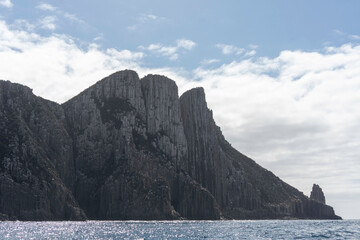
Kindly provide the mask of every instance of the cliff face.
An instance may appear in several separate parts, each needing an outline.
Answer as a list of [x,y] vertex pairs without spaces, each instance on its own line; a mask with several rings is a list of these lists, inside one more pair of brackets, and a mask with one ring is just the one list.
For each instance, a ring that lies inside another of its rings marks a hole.
[[304,196],[302,193],[282,181],[270,172],[258,165],[252,160],[243,155],[233,148],[225,139],[220,129],[215,123],[213,119],[212,113],[207,107],[204,90],[201,88],[195,88],[183,94],[180,99],[182,116],[186,137],[188,144],[188,172],[192,177],[211,192],[220,206],[223,214],[225,218],[246,219],[271,218],[330,218],[335,217],[334,212],[331,207],[313,201]]
[[64,219],[82,219],[86,216],[91,219],[218,219],[223,218],[248,219],[271,218],[325,218],[336,219],[333,209],[317,199],[310,199],[231,147],[213,120],[212,113],[207,107],[203,88],[197,88],[184,93],[179,100],[176,83],[163,76],[149,75],[140,80],[135,72],[127,70],[112,74],[97,83],[62,105],[57,104],[37,97],[26,87],[8,82],[0,81],[0,165],[0,216],[4,218],[29,220]]
[[148,75],[141,80],[141,84],[146,108],[146,126],[147,134],[157,138],[158,148],[165,153],[177,167],[184,168],[183,164],[186,162],[187,152],[187,142],[185,137],[183,124],[181,119],[180,106],[177,87],[174,81],[162,76],[154,75]]
[[73,151],[71,139],[64,127],[65,116],[62,108],[58,105],[34,96],[29,88],[8,82],[0,81],[0,211],[6,219],[35,220],[48,220],[85,219],[85,215],[78,205],[71,191],[75,180],[74,165],[72,157]]
[[[181,164],[185,162],[187,148],[180,117],[179,103],[176,84],[171,80],[157,76],[148,76],[140,81],[136,73],[132,71],[123,71],[111,75],[83,92],[63,105],[68,122],[68,131],[72,133],[77,180],[75,190],[75,196],[90,219],[171,219],[178,218],[179,214],[176,210],[189,212],[186,216],[190,218],[217,218],[219,214],[214,206],[216,202],[209,193],[185,174],[181,172]],[[188,194],[193,194],[193,198],[208,205],[210,211],[199,212],[191,200],[184,199]],[[179,209],[174,209],[174,204]]]

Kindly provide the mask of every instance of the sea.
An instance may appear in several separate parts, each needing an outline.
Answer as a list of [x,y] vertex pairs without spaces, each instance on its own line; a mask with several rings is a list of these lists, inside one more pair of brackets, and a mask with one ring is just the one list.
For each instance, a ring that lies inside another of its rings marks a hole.
[[360,220],[344,220],[340,221],[322,220],[265,220],[247,221],[232,220],[228,221],[96,221],[74,222],[24,222],[20,221],[10,222],[11,221],[0,222],[0,239],[186,239],[294,239],[360,239]]

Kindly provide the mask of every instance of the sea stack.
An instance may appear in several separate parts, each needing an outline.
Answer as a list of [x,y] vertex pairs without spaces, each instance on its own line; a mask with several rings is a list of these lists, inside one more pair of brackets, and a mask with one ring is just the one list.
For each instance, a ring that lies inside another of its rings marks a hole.
[[311,192],[310,199],[317,201],[321,203],[326,204],[325,197],[323,192],[319,185],[315,184],[313,184],[312,190]]

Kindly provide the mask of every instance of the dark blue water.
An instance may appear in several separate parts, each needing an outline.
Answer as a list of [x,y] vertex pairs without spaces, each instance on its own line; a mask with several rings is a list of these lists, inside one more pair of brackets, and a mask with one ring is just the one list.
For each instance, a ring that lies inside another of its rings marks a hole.
[[76,222],[0,222],[0,239],[360,239],[360,220],[328,221],[316,221],[290,220],[286,221],[276,220],[265,220],[263,221],[123,221],[98,221]]

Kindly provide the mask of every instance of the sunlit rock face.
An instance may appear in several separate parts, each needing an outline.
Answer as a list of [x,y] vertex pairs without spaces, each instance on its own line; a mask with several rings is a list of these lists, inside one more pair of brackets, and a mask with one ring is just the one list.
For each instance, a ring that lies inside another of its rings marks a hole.
[[158,138],[159,148],[179,167],[185,169],[185,166],[187,154],[187,143],[184,132],[184,128],[182,122],[180,108],[180,103],[178,95],[178,89],[176,83],[164,76],[154,75],[146,75],[141,81],[142,90],[145,104],[146,114],[146,125],[148,134]]
[[108,76],[61,105],[36,97],[28,87],[4,81],[0,81],[0,219],[43,220],[60,220],[103,219],[107,220],[144,219],[243,219],[305,218],[316,219],[338,219],[331,207],[326,205],[318,190],[309,198],[233,148],[225,139],[214,120],[212,111],[208,109],[204,90],[200,88],[189,90],[179,98],[177,86],[174,81],[164,76],[150,75],[140,79],[135,71],[125,70]]

